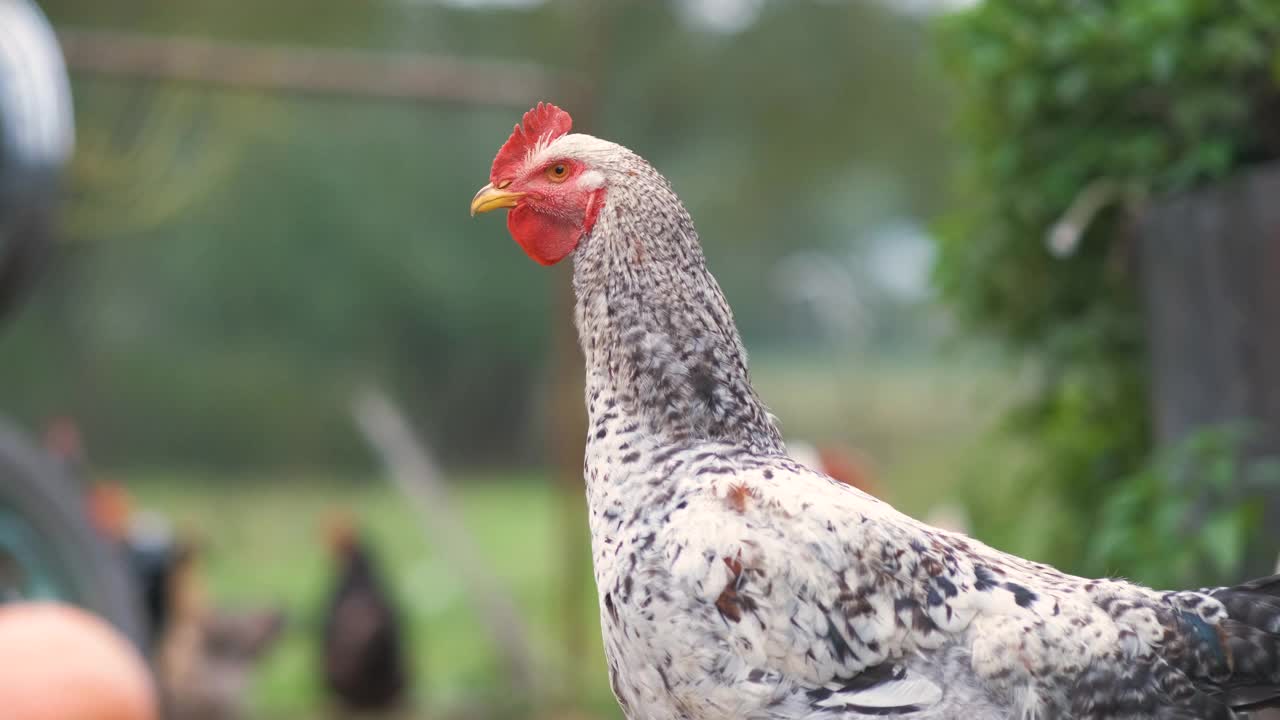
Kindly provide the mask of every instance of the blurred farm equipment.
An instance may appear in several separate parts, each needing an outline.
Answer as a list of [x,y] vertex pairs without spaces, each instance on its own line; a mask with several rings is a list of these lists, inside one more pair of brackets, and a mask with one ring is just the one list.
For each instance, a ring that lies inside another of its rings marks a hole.
[[[74,134],[69,83],[55,36],[40,11],[27,0],[0,0],[0,26],[7,30],[0,38],[0,317],[11,315],[52,250],[61,172],[71,156]],[[0,419],[0,602],[23,599],[60,600],[78,604],[107,619],[135,641],[141,642],[145,632],[134,587],[122,558],[97,534],[84,511],[81,489],[71,472],[8,423]]]
[[75,603],[109,620],[132,639],[141,644],[146,634],[135,586],[121,555],[103,540],[85,514],[79,483],[54,459],[30,443],[26,437],[7,423],[0,422],[0,601],[33,600],[57,600]]
[[30,287],[40,265],[50,249],[61,172],[69,160],[75,142],[69,83],[57,40],[41,13],[27,0],[0,0],[0,26],[8,31],[0,40],[0,317],[12,310],[24,291]]

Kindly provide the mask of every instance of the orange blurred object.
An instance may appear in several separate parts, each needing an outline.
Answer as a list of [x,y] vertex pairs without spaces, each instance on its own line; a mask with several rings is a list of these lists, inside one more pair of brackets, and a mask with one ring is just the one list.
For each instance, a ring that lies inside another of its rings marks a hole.
[[831,477],[874,496],[881,496],[881,491],[871,471],[869,463],[862,454],[849,448],[831,444],[825,444],[817,448],[822,470]]
[[76,607],[54,603],[19,603],[0,607],[0,694],[0,707],[6,720],[157,720],[159,716],[152,681],[143,659],[129,641],[106,622]]
[[122,543],[127,537],[132,510],[130,496],[121,483],[105,481],[93,482],[87,492],[88,513],[93,526],[108,539]]

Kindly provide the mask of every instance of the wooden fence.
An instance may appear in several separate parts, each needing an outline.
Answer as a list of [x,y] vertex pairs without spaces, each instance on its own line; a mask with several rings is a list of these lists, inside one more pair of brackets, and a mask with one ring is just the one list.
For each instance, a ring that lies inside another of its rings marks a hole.
[[[1146,306],[1155,429],[1160,443],[1176,443],[1200,428],[1243,421],[1255,431],[1244,453],[1249,460],[1280,457],[1280,164],[1263,167],[1214,186],[1157,201],[1147,210],[1139,227],[1139,249]],[[1271,572],[1280,548],[1280,492],[1274,492],[1267,502],[1265,536],[1254,554],[1252,571]]]

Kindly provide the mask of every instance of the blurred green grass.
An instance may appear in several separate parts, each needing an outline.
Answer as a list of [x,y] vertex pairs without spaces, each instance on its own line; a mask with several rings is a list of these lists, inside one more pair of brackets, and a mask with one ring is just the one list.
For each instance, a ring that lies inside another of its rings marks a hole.
[[[254,700],[257,718],[309,718],[325,701],[319,681],[319,636],[323,603],[333,578],[323,532],[328,514],[337,508],[360,518],[411,629],[412,659],[416,676],[415,705],[434,709],[511,702],[495,684],[501,669],[481,618],[476,615],[447,558],[450,550],[429,543],[416,515],[391,486],[377,479],[296,478],[236,478],[233,482],[190,474],[145,473],[130,481],[144,505],[167,514],[180,532],[192,534],[201,541],[209,590],[220,605],[247,608],[267,604],[285,608],[290,617],[286,634],[260,668]],[[557,610],[564,598],[558,528],[559,500],[547,485],[545,476],[509,473],[465,473],[454,478],[456,503],[483,557],[510,590],[528,625],[532,642],[556,677],[569,661],[559,650],[562,616]],[[589,645],[587,686],[575,694],[587,707],[611,709],[602,650],[596,641]],[[599,638],[595,596],[590,577],[579,578],[589,638]]]
[[[435,715],[450,708],[505,701],[498,658],[448,560],[450,550],[430,543],[418,517],[389,484],[377,477],[353,478],[306,475],[226,478],[199,472],[131,472],[128,479],[144,506],[167,514],[179,530],[202,540],[211,594],[223,605],[247,607],[273,604],[286,609],[291,620],[284,638],[259,669],[253,700],[256,717],[278,720],[313,717],[325,704],[318,678],[320,612],[332,578],[324,538],[325,519],[331,511],[342,508],[360,519],[377,550],[413,633],[412,650],[417,679],[416,704]],[[958,501],[973,491],[970,482],[994,482],[1005,458],[1012,462],[1016,453],[981,439],[1017,388],[1005,371],[962,360],[947,365],[822,358],[802,363],[765,356],[755,358],[755,382],[791,441],[843,442],[869,455],[884,494],[904,511],[922,517],[939,502]],[[589,575],[566,583],[563,523],[586,523],[557,496],[545,470],[453,471],[449,477],[463,520],[493,572],[509,587],[529,626],[535,647],[554,679],[567,677],[572,664],[563,648],[566,584],[582,593],[588,657],[581,658],[582,688],[564,688],[570,700],[600,718],[620,718],[610,694],[600,642],[594,588]]]

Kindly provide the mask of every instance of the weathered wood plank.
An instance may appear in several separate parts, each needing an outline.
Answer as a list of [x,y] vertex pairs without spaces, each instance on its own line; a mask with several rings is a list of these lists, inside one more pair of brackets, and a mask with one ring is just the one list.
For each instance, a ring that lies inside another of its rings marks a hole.
[[[1138,230],[1153,390],[1152,399],[1158,441],[1171,444],[1206,426],[1241,420],[1252,423],[1259,433],[1248,450],[1250,457],[1280,456],[1280,164],[1274,164],[1209,187],[1157,201],[1145,213]],[[1280,544],[1280,492],[1268,502],[1267,538],[1272,566]]]

